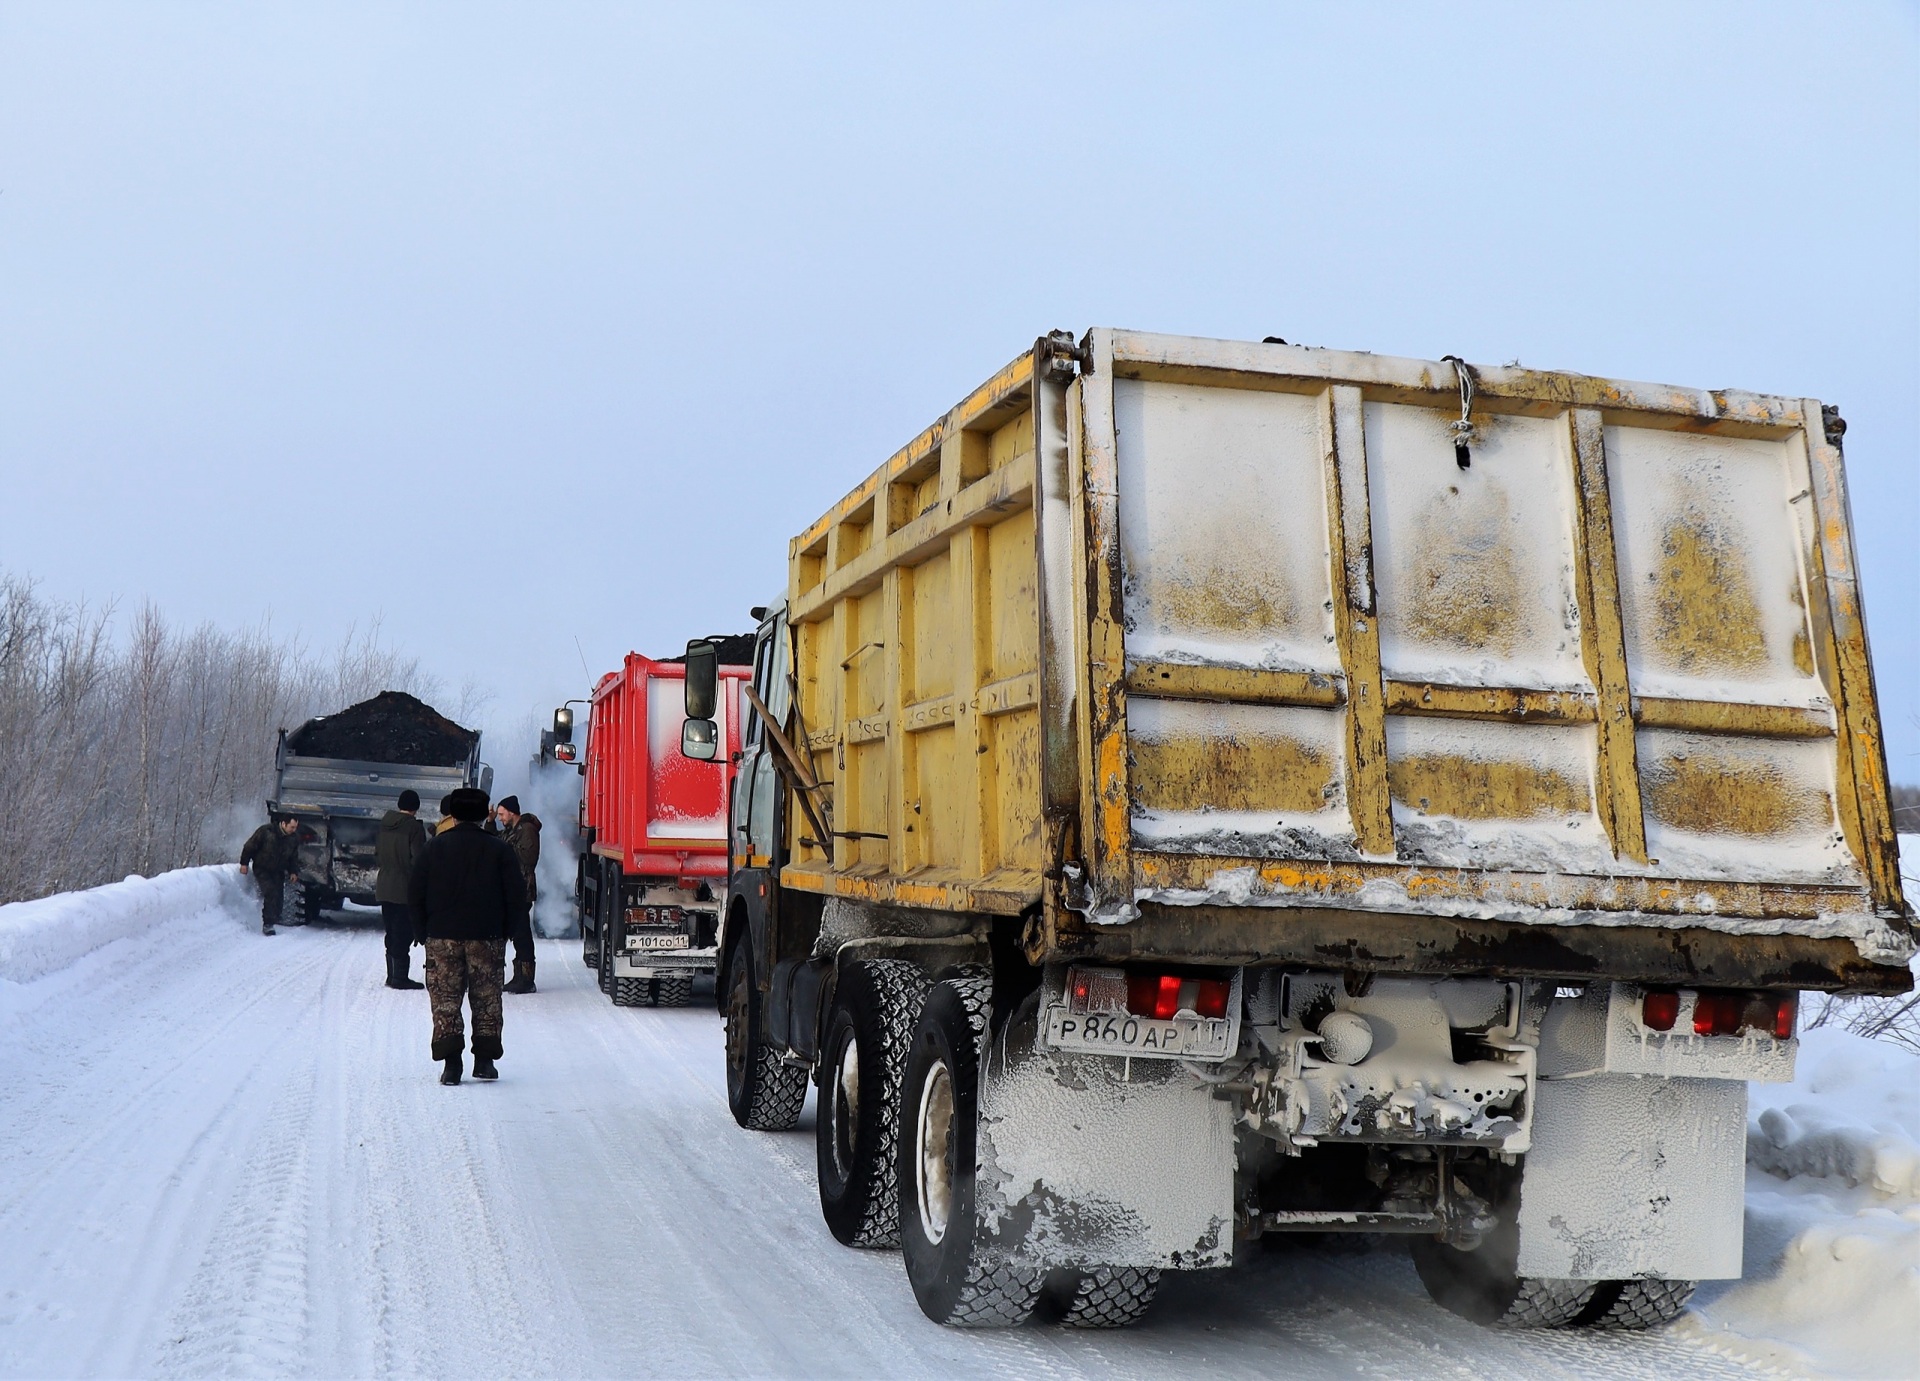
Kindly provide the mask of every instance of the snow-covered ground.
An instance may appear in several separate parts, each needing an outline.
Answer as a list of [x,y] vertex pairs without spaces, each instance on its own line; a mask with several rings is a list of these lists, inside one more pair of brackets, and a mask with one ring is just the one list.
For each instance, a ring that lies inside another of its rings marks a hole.
[[[260,937],[247,899],[218,874],[119,886],[136,920],[96,894],[0,909],[0,1375],[126,1375],[1081,1375],[1574,1377],[1911,1374],[1920,1355],[1920,1058],[1834,1031],[1812,1032],[1795,1086],[1756,1091],[1746,1281],[1703,1288],[1691,1313],[1660,1335],[1490,1333],[1429,1304],[1402,1251],[1283,1246],[1231,1271],[1171,1278],[1149,1320],[1120,1334],[944,1331],[920,1317],[894,1255],[841,1249],[820,1222],[813,1184],[811,1114],[789,1135],[748,1134],[734,1127],[723,1102],[719,1020],[710,1009],[613,1009],[567,942],[542,942],[539,994],[508,1000],[502,1080],[447,1089],[435,1083],[424,995],[385,990],[378,933],[334,925]],[[50,911],[93,928],[62,950],[48,936]]]

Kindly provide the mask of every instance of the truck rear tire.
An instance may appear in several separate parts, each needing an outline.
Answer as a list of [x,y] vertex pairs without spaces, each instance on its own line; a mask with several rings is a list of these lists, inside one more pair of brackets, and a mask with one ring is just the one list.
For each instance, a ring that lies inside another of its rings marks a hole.
[[633,1007],[653,1005],[652,979],[615,975],[611,981],[611,998],[614,1005],[621,1007]]
[[598,983],[602,992],[611,998],[615,996],[614,959],[611,950],[609,929],[603,920],[598,936],[599,962],[596,966]]
[[1431,1298],[1444,1308],[1479,1324],[1507,1328],[1559,1328],[1585,1321],[1600,1282],[1526,1277],[1517,1274],[1518,1236],[1517,1220],[1504,1212],[1500,1223],[1474,1251],[1463,1251],[1431,1237],[1413,1237],[1411,1248],[1416,1269]]
[[312,925],[319,922],[328,899],[324,888],[311,884],[304,884],[301,889],[301,924]]
[[898,1143],[905,1064],[929,984],[920,967],[899,959],[857,961],[848,966],[836,990],[824,1041],[816,1119],[817,1179],[823,1217],[836,1240],[849,1247],[891,1248],[899,1245]]
[[597,969],[599,965],[599,956],[598,947],[599,939],[597,930],[590,930],[582,926],[582,961],[589,969]]
[[991,1252],[976,1212],[975,1189],[979,1071],[989,1028],[991,979],[965,975],[933,986],[917,1022],[903,1078],[904,1096],[897,1164],[901,1246],[909,1280],[923,1313],[936,1323],[962,1327],[1005,1327],[1019,1325],[1032,1315],[1042,1285],[1039,1271],[1000,1260]]
[[737,1125],[750,1130],[785,1131],[796,1125],[805,1101],[808,1074],[804,1067],[787,1064],[765,1039],[761,998],[744,945],[737,943],[730,962],[725,1015],[725,1046],[728,1101]]
[[1696,1286],[1696,1282],[1660,1279],[1636,1279],[1624,1281],[1607,1281],[1600,1284],[1577,1323],[1609,1330],[1640,1331],[1665,1325],[1682,1313]]
[[692,977],[690,973],[675,973],[658,976],[653,980],[652,1003],[659,1007],[683,1007],[689,1005],[692,992]]
[[1147,1313],[1156,1295],[1161,1273],[1152,1268],[1103,1266],[1083,1270],[1071,1269],[1057,1274],[1046,1283],[1045,1298],[1058,1313],[1058,1322],[1064,1327],[1084,1329],[1105,1329],[1129,1326]]

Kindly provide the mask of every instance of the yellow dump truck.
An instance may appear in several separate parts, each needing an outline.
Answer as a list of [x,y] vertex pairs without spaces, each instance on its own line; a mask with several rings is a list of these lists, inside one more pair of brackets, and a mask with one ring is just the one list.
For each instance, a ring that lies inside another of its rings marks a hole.
[[[1144,1312],[1164,1270],[1221,1267],[1262,1233],[1404,1233],[1438,1302],[1486,1323],[1644,1326],[1673,1317],[1696,1281],[1740,1274],[1746,1083],[1791,1078],[1799,993],[1903,991],[1914,943],[1903,899],[1834,410],[1813,400],[1640,384],[1548,371],[1099,329],[1045,337],[901,449],[792,542],[785,597],[763,610],[736,798],[720,986],[732,1110],[744,1127],[790,1127],[818,1084],[818,1185],[828,1227],[850,1246],[900,1246],[918,1303],[941,1323],[1014,1324],[1041,1309],[1073,1326],[1120,1325]],[[711,657],[689,648],[689,755],[714,753]]]

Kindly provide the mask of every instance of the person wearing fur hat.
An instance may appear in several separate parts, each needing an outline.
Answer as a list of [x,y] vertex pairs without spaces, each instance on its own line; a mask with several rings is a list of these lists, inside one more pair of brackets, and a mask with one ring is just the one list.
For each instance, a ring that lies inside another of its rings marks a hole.
[[530,920],[532,908],[537,896],[536,873],[540,850],[541,819],[530,813],[522,813],[517,796],[510,795],[501,799],[496,806],[495,815],[502,839],[514,850],[526,881],[529,923],[511,935],[514,954],[513,977],[505,986],[504,992],[519,994],[535,992],[535,955]]
[[448,812],[455,825],[428,841],[413,869],[408,889],[416,936],[426,946],[426,982],[433,1018],[431,1056],[443,1063],[442,1084],[455,1085],[462,1081],[463,998],[472,1018],[473,1078],[489,1081],[498,1077],[495,1061],[503,1056],[501,986],[507,937],[527,925],[527,889],[513,848],[481,828],[489,813],[486,793],[463,787],[448,796]]

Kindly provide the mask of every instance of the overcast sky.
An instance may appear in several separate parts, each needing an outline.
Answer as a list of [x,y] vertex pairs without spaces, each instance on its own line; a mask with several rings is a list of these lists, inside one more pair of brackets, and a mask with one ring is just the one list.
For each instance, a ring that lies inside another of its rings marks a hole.
[[0,5],[0,564],[59,596],[153,600],[173,618],[272,626],[323,646],[373,617],[452,686],[475,677],[511,716],[576,695],[629,648],[665,654],[694,634],[745,628],[747,608],[783,587],[786,540],[906,440],[1048,328],[1104,325],[1556,367],[1636,379],[1814,395],[1840,406],[1894,777],[1920,782],[1920,43],[1912,4],[1569,6],[1085,6],[1053,0],[1012,6],[265,5]]

